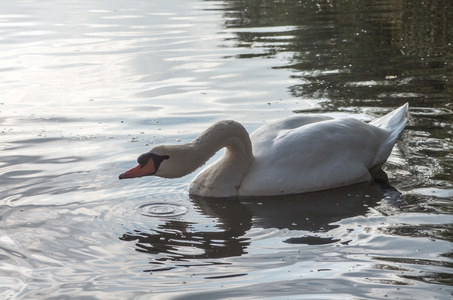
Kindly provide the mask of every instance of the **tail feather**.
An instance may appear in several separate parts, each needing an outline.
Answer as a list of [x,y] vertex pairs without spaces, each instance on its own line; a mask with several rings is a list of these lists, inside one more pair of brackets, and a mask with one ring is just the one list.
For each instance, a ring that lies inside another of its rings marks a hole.
[[405,126],[407,120],[408,102],[406,104],[380,118],[374,120],[369,123],[373,125],[387,130],[392,132],[396,132],[400,133]]
[[407,103],[395,110],[382,117],[377,119],[370,122],[373,125],[381,128],[389,132],[389,136],[388,137],[379,150],[373,163],[373,168],[382,166],[385,162],[392,151],[393,147],[401,132],[404,128],[407,122],[408,109],[409,105]]

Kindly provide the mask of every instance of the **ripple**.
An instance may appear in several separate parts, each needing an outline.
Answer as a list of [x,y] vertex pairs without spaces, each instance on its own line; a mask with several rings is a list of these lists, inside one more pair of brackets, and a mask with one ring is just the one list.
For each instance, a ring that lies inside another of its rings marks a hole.
[[156,202],[154,203],[149,203],[140,205],[136,210],[142,215],[152,217],[170,217],[179,216],[184,214],[188,212],[188,207],[179,203],[161,202]]

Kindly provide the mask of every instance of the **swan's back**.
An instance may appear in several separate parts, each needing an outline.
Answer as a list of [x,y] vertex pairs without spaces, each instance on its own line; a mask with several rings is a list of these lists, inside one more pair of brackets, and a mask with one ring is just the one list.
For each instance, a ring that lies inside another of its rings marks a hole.
[[334,119],[323,116],[296,116],[280,121],[267,124],[251,134],[251,138],[253,146],[254,161],[249,172],[242,182],[240,191],[240,195],[271,195],[299,193],[328,189],[370,180],[371,176],[369,170],[383,164],[390,154],[395,142],[406,122],[407,104],[389,114],[368,124],[353,118],[346,118]]

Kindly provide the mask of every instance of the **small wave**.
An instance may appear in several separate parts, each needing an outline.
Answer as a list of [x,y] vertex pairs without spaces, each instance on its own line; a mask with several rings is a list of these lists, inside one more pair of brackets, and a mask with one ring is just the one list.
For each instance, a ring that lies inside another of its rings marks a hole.
[[185,206],[179,203],[163,202],[157,202],[153,203],[149,203],[140,205],[137,210],[140,214],[144,216],[155,217],[173,217],[183,215],[189,211],[188,207]]

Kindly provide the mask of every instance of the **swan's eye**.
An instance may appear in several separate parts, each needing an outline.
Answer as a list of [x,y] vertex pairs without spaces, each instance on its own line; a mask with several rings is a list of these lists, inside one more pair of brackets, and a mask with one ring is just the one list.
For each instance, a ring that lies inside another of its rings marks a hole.
[[144,167],[148,162],[150,158],[150,157],[149,153],[145,153],[145,154],[140,155],[137,160],[137,161],[140,166],[140,167]]
[[140,168],[142,168],[147,165],[150,159],[152,159],[153,162],[156,169],[160,166],[161,162],[166,159],[169,159],[169,156],[167,155],[162,156],[154,154],[155,153],[147,153],[140,155],[137,160],[140,166]]

